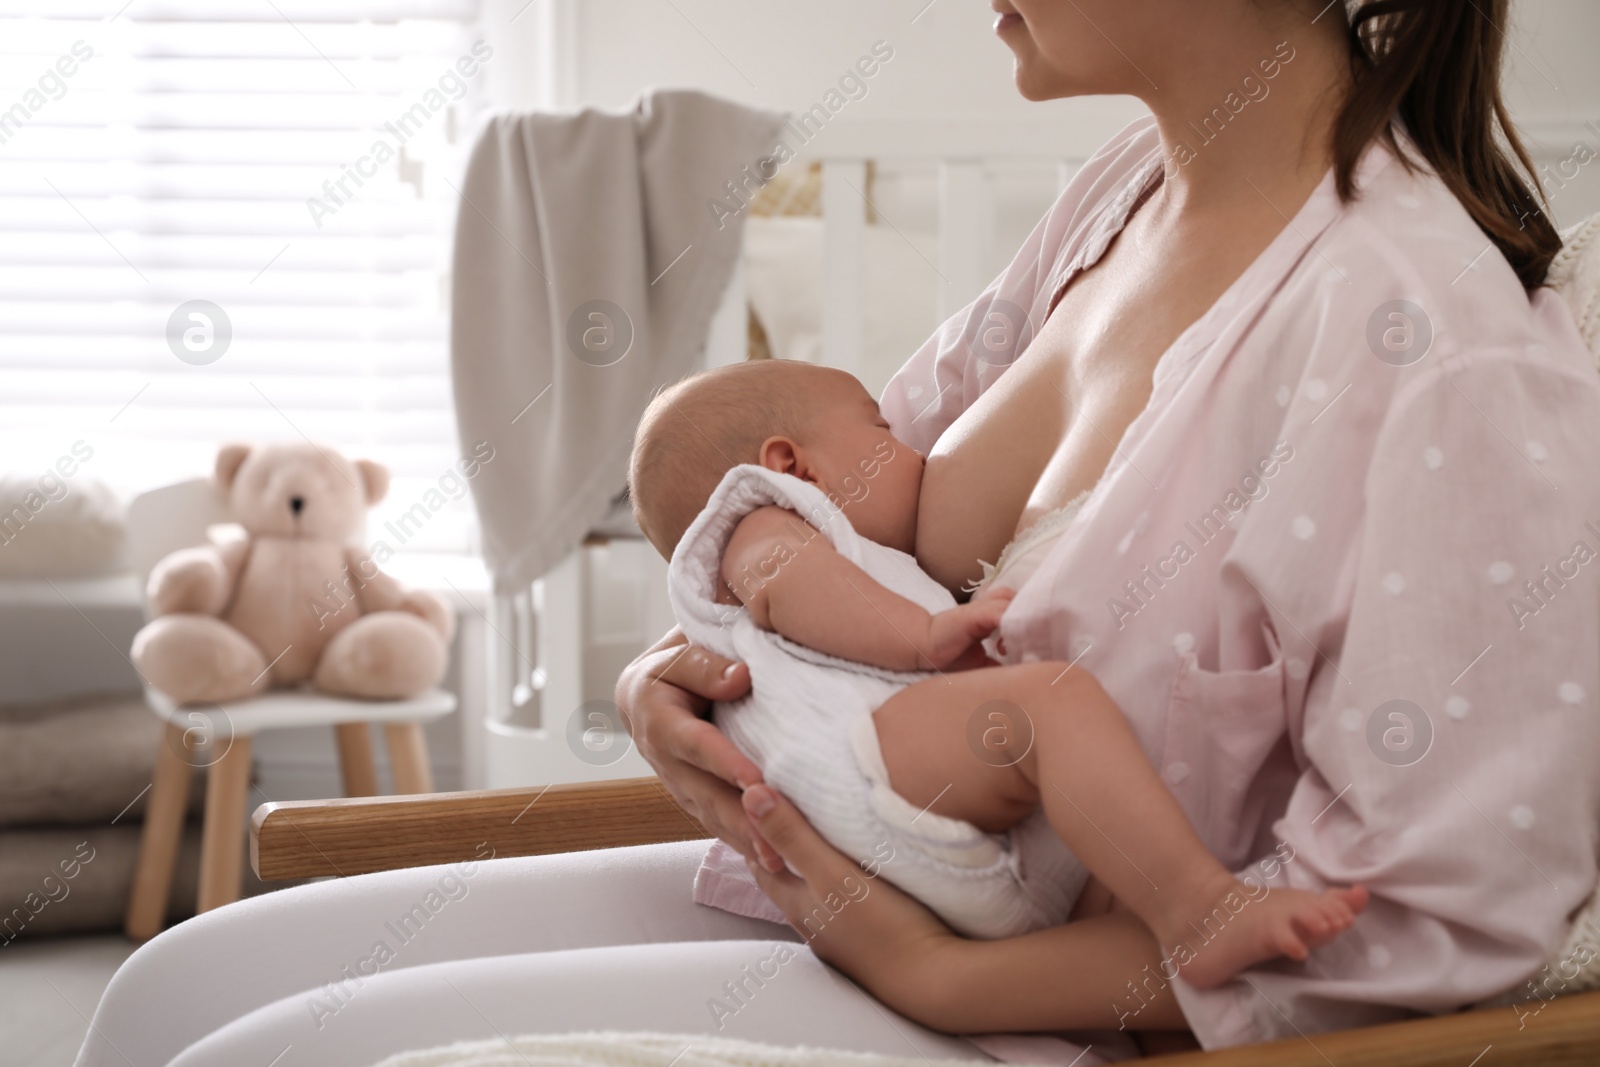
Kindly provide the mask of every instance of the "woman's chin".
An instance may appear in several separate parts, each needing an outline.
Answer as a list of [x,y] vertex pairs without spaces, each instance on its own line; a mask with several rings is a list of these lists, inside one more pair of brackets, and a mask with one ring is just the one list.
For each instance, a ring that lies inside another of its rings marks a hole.
[[1093,83],[1063,75],[1061,71],[1038,61],[1036,57],[1018,56],[1014,65],[1014,83],[1019,95],[1030,102],[1036,102],[1113,91],[1103,88],[1096,88]]
[[1040,101],[1062,95],[1057,84],[1061,80],[1059,74],[1052,70],[1029,39],[1015,40],[1006,41],[1013,54],[1013,80],[1018,93],[1027,101]]
[[1039,76],[1038,72],[1023,60],[1019,58],[1015,64],[1014,75],[1014,83],[1019,94],[1028,101],[1035,102],[1051,99],[1064,95],[1052,79]]
[[1049,98],[1048,94],[1041,93],[1034,85],[1031,79],[1027,78],[1019,68],[1015,77],[1015,84],[1018,92],[1024,99],[1033,102],[1038,102]]

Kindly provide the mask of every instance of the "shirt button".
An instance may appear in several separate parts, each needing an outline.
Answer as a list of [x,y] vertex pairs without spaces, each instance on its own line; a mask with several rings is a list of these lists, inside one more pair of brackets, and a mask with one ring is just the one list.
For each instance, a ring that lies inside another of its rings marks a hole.
[[1165,776],[1168,781],[1175,784],[1183,781],[1190,775],[1191,769],[1187,763],[1180,761],[1175,761],[1167,765],[1165,772]]

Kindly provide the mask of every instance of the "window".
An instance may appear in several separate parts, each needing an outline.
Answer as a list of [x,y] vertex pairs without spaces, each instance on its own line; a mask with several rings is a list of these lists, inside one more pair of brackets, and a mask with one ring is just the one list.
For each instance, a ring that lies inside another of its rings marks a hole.
[[[121,0],[41,0],[0,6],[0,454],[12,470],[44,470],[81,440],[93,452],[80,473],[134,491],[208,470],[217,443],[303,437],[388,463],[395,477],[389,498],[372,515],[372,532],[432,494],[460,454],[450,399],[447,336],[449,243],[459,171],[494,50],[476,36],[477,0],[135,0],[118,11]],[[451,501],[405,539],[405,547],[467,549],[472,521],[464,483],[445,481]]]

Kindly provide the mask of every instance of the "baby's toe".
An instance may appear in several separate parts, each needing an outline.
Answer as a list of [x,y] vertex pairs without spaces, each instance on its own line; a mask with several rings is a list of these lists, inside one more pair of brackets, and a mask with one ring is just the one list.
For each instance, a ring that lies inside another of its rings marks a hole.
[[1309,950],[1305,942],[1295,930],[1292,924],[1286,924],[1278,931],[1277,944],[1278,949],[1281,954],[1297,961],[1302,961],[1309,957]]
[[1337,891],[1337,896],[1353,913],[1358,914],[1365,910],[1370,898],[1369,891],[1363,886],[1358,885]]

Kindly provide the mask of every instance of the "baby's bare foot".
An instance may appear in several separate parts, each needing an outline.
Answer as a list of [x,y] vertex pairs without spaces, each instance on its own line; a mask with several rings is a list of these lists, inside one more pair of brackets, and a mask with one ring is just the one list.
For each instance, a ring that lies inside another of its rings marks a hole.
[[1162,941],[1163,950],[1187,982],[1201,989],[1216,987],[1254,964],[1280,956],[1304,961],[1312,950],[1330,942],[1352,926],[1356,916],[1366,908],[1369,893],[1361,886],[1316,892],[1288,889],[1272,889],[1235,882],[1205,910],[1173,917],[1175,921],[1155,931]]

